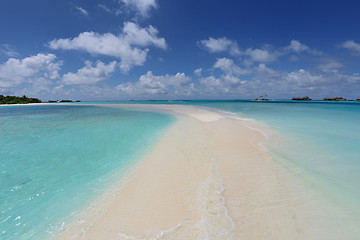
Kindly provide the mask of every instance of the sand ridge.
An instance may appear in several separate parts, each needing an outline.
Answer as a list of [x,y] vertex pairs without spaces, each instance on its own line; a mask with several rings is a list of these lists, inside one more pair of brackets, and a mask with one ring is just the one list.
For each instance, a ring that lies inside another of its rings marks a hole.
[[102,205],[100,211],[91,211],[81,219],[67,226],[65,230],[57,239],[312,239],[306,229],[308,217],[302,213],[308,202],[307,196],[289,188],[289,180],[293,178],[292,174],[274,161],[258,143],[266,140],[263,134],[250,128],[242,121],[208,109],[191,106],[171,105],[109,104],[108,107],[122,107],[141,110],[159,111],[175,114],[179,120],[165,132],[161,139],[152,150],[121,185],[112,198]]

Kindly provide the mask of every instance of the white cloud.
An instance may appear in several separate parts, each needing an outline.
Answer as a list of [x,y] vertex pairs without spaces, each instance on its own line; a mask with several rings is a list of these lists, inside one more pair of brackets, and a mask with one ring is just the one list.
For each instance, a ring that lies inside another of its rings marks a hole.
[[340,95],[347,93],[356,92],[360,90],[360,87],[356,87],[360,82],[360,76],[357,74],[352,74],[342,73],[336,70],[311,70],[301,69],[289,72],[284,72],[275,70],[268,67],[264,64],[260,64],[254,71],[252,80],[249,87],[254,90],[253,91],[261,89],[271,95],[279,97],[290,98],[296,96],[311,96],[314,98],[322,99],[323,97]]
[[217,87],[221,87],[222,89],[223,82],[219,79],[212,75],[210,76],[205,78],[201,78],[200,81],[201,84],[207,86],[207,87],[212,89],[213,90],[219,91],[220,89]]
[[357,95],[360,90],[360,74],[350,74],[341,72],[337,70],[342,65],[334,61],[324,61],[323,65],[316,68],[309,69],[300,69],[293,71],[279,71],[270,67],[263,63],[247,68],[248,73],[246,79],[242,79],[234,70],[238,66],[230,59],[222,58],[217,60],[213,67],[223,71],[218,75],[212,75],[205,77],[199,78],[199,85],[195,85],[197,96],[203,96],[213,98],[254,98],[266,94],[271,98],[289,98],[297,96],[310,96],[316,99],[321,99],[326,96],[334,96],[341,95],[345,93],[350,94]]
[[301,43],[297,40],[293,40],[289,43],[291,44],[285,48],[292,51],[293,51],[297,53],[303,52],[304,51],[308,51],[309,49],[310,48],[306,45]]
[[220,69],[227,74],[233,75],[237,75],[248,74],[249,72],[249,70],[240,68],[240,67],[233,62],[233,60],[226,58],[219,58],[215,63],[212,68],[216,68]]
[[15,57],[19,56],[19,53],[15,50],[8,44],[1,44],[0,47],[0,53],[7,55],[9,57]]
[[0,65],[0,87],[12,87],[20,84],[24,82],[31,82],[38,78],[55,79],[59,78],[58,72],[62,63],[61,61],[56,61],[56,56],[53,54],[37,54],[37,55],[20,59],[11,58],[6,62]]
[[190,94],[193,90],[193,84],[191,84],[191,78],[187,76],[183,73],[178,73],[175,75],[162,75],[158,76],[154,75],[151,71],[149,71],[140,77],[138,82],[133,83],[131,82],[124,83],[117,86],[118,90],[130,96],[142,96],[143,94],[148,95],[162,95],[169,94],[171,97],[176,96],[186,96]]
[[119,9],[114,8],[110,8],[104,4],[98,4],[98,7],[104,10],[105,12],[115,14],[117,16],[121,14],[123,12]]
[[239,76],[244,74],[248,74],[251,72],[247,69],[243,69],[234,63],[233,60],[226,58],[219,58],[212,67],[215,69],[221,69],[222,73],[219,78],[212,75],[211,76],[200,78],[199,82],[201,86],[199,90],[202,94],[209,95],[213,94],[216,95],[223,93],[229,94],[234,93],[239,91],[239,89],[248,81],[240,80]]
[[325,80],[322,75],[310,73],[310,72],[303,69],[302,69],[288,73],[285,79],[289,82],[291,82],[294,86],[301,87],[306,87],[310,88],[315,86],[313,85],[318,85],[319,83],[323,83]]
[[291,40],[290,44],[284,48],[285,53],[294,53],[299,54],[305,52],[315,55],[319,55],[323,54],[319,51],[315,49],[312,49],[306,45],[297,40]]
[[359,54],[360,52],[360,43],[358,43],[352,40],[348,40],[341,44],[341,48],[342,47],[352,51],[355,54]]
[[211,53],[224,52],[228,52],[231,56],[244,57],[246,63],[250,65],[254,62],[264,62],[266,63],[275,61],[279,56],[284,55],[279,51],[271,51],[267,49],[253,48],[248,48],[244,51],[240,50],[236,41],[229,39],[225,37],[216,39],[211,37],[208,40],[200,40],[199,45],[204,48]]
[[157,8],[157,5],[156,0],[119,0],[119,2],[121,2],[127,6],[133,9],[137,12],[143,17],[147,17],[149,13],[149,11],[153,8]]
[[63,75],[62,80],[63,84],[68,85],[79,85],[94,84],[109,78],[111,73],[115,72],[116,65],[116,61],[111,62],[107,65],[100,61],[96,63],[95,67],[93,67],[91,62],[86,60],[85,64],[86,66],[78,70],[77,73],[73,73],[69,72],[69,73]]
[[209,39],[205,40],[201,40],[199,43],[200,46],[204,48],[211,53],[224,52],[228,52],[232,55],[236,55],[240,54],[240,51],[238,47],[236,42],[232,40],[230,40],[225,37],[216,39],[211,37]]
[[[307,52],[316,55],[320,55],[321,53],[319,50],[311,49],[297,40],[292,40],[288,46],[280,48],[274,48],[268,45],[262,48],[256,48],[250,47],[245,50],[241,50],[235,40],[231,40],[225,37],[216,39],[211,37],[208,39],[199,41],[199,45],[211,53],[226,52],[231,55],[243,58],[244,64],[248,66],[252,65],[255,62],[266,63],[270,63],[276,61],[279,57],[294,53],[298,54],[302,52]],[[296,56],[292,56],[292,60],[298,57]]]
[[101,34],[92,32],[84,32],[79,34],[79,36],[71,39],[60,39],[54,40],[49,43],[50,48],[54,49],[73,50],[80,50],[85,51],[91,54],[100,54],[120,58],[120,68],[125,72],[129,71],[134,66],[140,66],[144,64],[149,50],[145,47],[154,46],[163,49],[167,49],[166,39],[158,37],[158,30],[151,26],[144,28],[140,28],[137,24],[130,22],[126,22],[124,25],[123,32],[117,36],[110,33]]
[[104,4],[98,4],[97,6],[107,12],[110,13],[112,12],[112,10]]
[[320,64],[316,67],[323,70],[327,70],[338,69],[343,67],[343,65],[337,61],[332,59],[323,59],[321,64]]
[[90,15],[89,14],[86,10],[79,6],[75,6],[75,7],[82,15],[86,16]]
[[241,80],[238,77],[228,74],[217,77],[216,77],[212,75],[204,78],[199,79],[200,87],[198,88],[198,92],[206,96],[210,96],[214,97],[215,96],[220,97],[218,96],[225,97],[224,93],[227,94],[232,94],[241,92],[242,90],[243,85],[247,83],[247,81]]
[[268,50],[262,49],[257,49],[249,48],[245,51],[245,55],[249,56],[250,57],[252,61],[261,62],[267,63],[275,61],[279,56],[279,54],[272,52],[274,53],[270,53]]
[[201,68],[196,69],[194,70],[194,74],[198,76],[201,76],[202,72],[203,69]]

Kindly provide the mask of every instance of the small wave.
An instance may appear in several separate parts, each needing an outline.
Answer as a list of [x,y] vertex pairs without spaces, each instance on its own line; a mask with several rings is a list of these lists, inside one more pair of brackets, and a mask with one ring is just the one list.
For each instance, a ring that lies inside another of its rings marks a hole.
[[224,188],[223,183],[223,178],[220,172],[216,163],[216,158],[214,158],[210,168],[210,174],[204,185],[203,197],[202,206],[204,212],[204,216],[200,223],[202,229],[204,233],[204,239],[219,239],[228,240],[235,239],[235,226],[230,215],[226,206],[226,201],[223,195]]
[[270,138],[272,134],[268,131],[271,131],[265,126],[261,123],[260,123],[256,120],[252,118],[248,118],[242,117],[237,113],[224,110],[216,109],[212,108],[202,107],[203,108],[211,111],[216,112],[228,118],[241,121],[243,126],[254,131],[259,132],[259,133],[267,138]]
[[[182,225],[180,222],[179,224],[169,229],[157,232],[151,232],[147,233],[142,236],[131,236],[124,233],[119,233],[118,235],[119,239],[130,240],[158,240],[165,239],[168,237],[172,236]],[[169,239],[171,239],[170,237]]]

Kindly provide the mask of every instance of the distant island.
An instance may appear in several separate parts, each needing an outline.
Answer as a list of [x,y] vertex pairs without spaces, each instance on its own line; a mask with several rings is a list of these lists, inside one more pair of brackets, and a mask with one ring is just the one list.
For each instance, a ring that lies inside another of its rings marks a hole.
[[270,99],[262,98],[257,98],[252,101],[272,101]]
[[72,100],[48,100],[48,103],[61,103],[76,102],[82,102],[79,100],[74,101]]
[[0,95],[0,104],[22,104],[37,103],[41,103],[42,101],[36,98],[29,98],[26,96],[25,95],[21,97],[13,96],[6,96]]
[[[355,101],[353,100],[347,100],[346,98],[339,96],[335,97],[327,97],[323,98],[323,101]],[[312,101],[312,99],[310,97],[306,96],[304,97],[293,97],[292,100],[297,101]],[[360,97],[356,99],[356,101],[360,101]]]
[[299,101],[311,101],[312,99],[308,96],[304,96],[306,97],[293,97],[292,100]]
[[260,96],[259,98],[253,99],[253,101],[270,101],[272,100],[265,97],[267,97],[266,93],[264,96]]
[[325,96],[324,101],[347,101],[347,99],[342,97],[326,97]]

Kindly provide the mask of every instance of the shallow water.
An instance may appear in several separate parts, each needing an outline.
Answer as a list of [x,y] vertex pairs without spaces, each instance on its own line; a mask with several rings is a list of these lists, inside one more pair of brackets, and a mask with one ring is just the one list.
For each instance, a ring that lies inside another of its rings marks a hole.
[[51,237],[90,203],[92,199],[110,187],[113,181],[120,178],[144,153],[150,149],[173,120],[171,116],[157,113],[130,111],[117,108],[112,108],[81,106],[0,106],[0,113],[0,217],[0,239],[47,239]]

